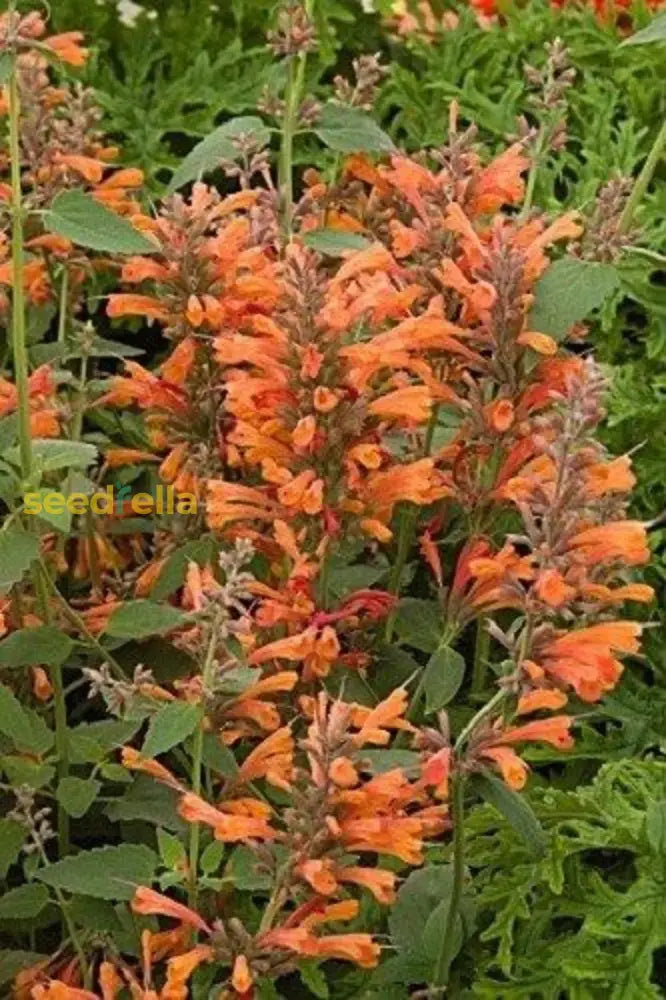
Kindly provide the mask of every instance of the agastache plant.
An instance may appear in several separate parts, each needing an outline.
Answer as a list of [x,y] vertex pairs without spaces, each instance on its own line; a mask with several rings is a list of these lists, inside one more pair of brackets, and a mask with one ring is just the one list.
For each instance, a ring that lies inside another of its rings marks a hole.
[[[138,316],[159,339],[161,355],[154,369],[134,360],[87,390],[73,439],[89,434],[103,454],[91,486],[117,482],[121,498],[107,520],[93,518],[68,542],[47,530],[35,536],[34,581],[17,584],[2,607],[4,632],[20,634],[26,625],[61,632],[69,651],[88,651],[70,691],[82,687],[103,718],[67,742],[68,702],[60,667],[34,676],[35,700],[54,698],[60,803],[66,801],[71,760],[93,764],[90,780],[133,781],[168,817],[157,838],[163,870],[143,866],[149,843],[137,843],[130,871],[114,872],[99,898],[121,900],[134,935],[89,932],[75,921],[78,882],[54,866],[53,848],[68,856],[66,820],[55,835],[38,790],[19,789],[11,817],[25,832],[68,931],[62,948],[19,969],[14,996],[27,1000],[183,1000],[193,996],[260,998],[280,980],[333,961],[359,969],[358,989],[385,957],[384,923],[412,870],[445,853],[451,860],[449,901],[429,967],[417,967],[415,983],[433,997],[445,993],[466,928],[466,817],[483,787],[514,798],[527,785],[533,744],[564,753],[574,746],[578,716],[618,685],[625,657],[639,653],[642,625],[622,615],[625,602],[649,603],[653,591],[633,575],[649,558],[645,526],[626,514],[634,479],[629,456],[611,457],[597,438],[606,384],[592,356],[538,328],[533,313],[537,284],[567,244],[578,258],[616,252],[622,233],[599,217],[587,234],[577,212],[549,219],[537,210],[532,132],[488,159],[452,104],[445,143],[409,156],[390,144],[375,152],[337,150],[331,172],[294,169],[297,134],[325,114],[307,94],[307,58],[316,41],[313,3],[284,6],[268,42],[286,68],[286,91],[271,102],[282,131],[277,175],[266,150],[246,133],[214,163],[238,189],[222,195],[200,177],[151,211],[134,204],[135,171],[108,174],[107,155],[80,94],[61,119],[44,117],[45,46],[75,65],[85,58],[78,35],[47,37],[41,17],[10,12],[0,24],[14,60],[10,88],[14,378],[0,383],[6,413],[19,410],[24,479],[32,475],[34,439],[63,436],[70,423],[52,410],[60,373],[26,367],[24,295],[53,300],[51,254],[56,254],[67,327],[81,308],[91,258],[80,264],[74,240],[37,236],[30,262],[24,259],[26,216],[74,184],[120,215],[146,249],[112,261],[119,285],[106,296],[106,316],[122,334]],[[134,523],[126,483],[164,483],[197,500],[194,513]],[[336,79],[333,112],[364,120],[383,72],[375,56],[355,63],[356,83]],[[556,43],[542,115],[542,147],[558,147],[563,94],[572,77]],[[618,218],[617,190],[602,196]],[[244,878],[257,904],[234,889]],[[51,420],[48,435],[32,422]],[[75,136],[78,152],[60,148]]]

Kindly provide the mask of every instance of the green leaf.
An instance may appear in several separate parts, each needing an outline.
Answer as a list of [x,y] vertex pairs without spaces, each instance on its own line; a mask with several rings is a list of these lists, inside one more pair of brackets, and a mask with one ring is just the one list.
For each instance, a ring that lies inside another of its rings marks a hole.
[[139,775],[127,789],[123,796],[108,805],[105,814],[113,821],[141,821],[183,834],[188,827],[178,814],[177,809],[179,795],[174,790],[158,783],[145,775]]
[[83,779],[73,776],[68,776],[60,780],[56,793],[56,797],[58,801],[69,815],[75,818],[80,818],[86,813],[93,803],[102,786],[100,782],[93,779]]
[[54,863],[36,872],[36,877],[47,885],[67,892],[109,900],[120,900],[131,899],[137,886],[151,884],[158,861],[156,854],[146,846],[137,844],[121,844],[121,845],[90,850]]
[[602,305],[618,286],[619,278],[616,268],[611,265],[583,260],[568,256],[555,262],[538,282],[535,289],[535,301],[528,321],[530,329],[550,335],[560,341],[574,324],[584,319],[595,309]]
[[33,789],[39,789],[51,784],[55,776],[55,769],[52,765],[35,763],[35,761],[20,757],[6,755],[0,758],[0,767],[6,774],[10,784],[16,787],[25,785]]
[[0,986],[14,979],[18,973],[48,958],[48,956],[32,952],[16,950],[0,950]]
[[19,581],[39,554],[39,543],[37,538],[29,533],[8,530],[0,533],[0,591],[10,587]]
[[152,759],[167,752],[174,747],[182,743],[199,725],[201,718],[201,712],[199,706],[179,701],[174,701],[161,708],[152,718],[149,725],[147,735],[141,750],[143,756]]
[[323,143],[334,151],[343,153],[366,152],[385,153],[394,151],[395,147],[391,139],[367,113],[329,101],[323,108],[321,118],[314,131]]
[[330,993],[326,977],[321,968],[319,963],[314,960],[308,959],[304,959],[299,962],[298,969],[302,982],[312,995],[322,1000],[326,1000],[330,995]]
[[185,580],[189,562],[195,562],[200,566],[204,566],[211,561],[217,549],[215,541],[212,537],[205,537],[188,543],[173,552],[164,565],[151,592],[151,598],[157,601],[165,599],[182,586]]
[[[446,912],[453,887],[453,869],[451,865],[430,865],[411,873],[401,887],[395,904],[389,917],[389,925],[392,941],[399,953],[403,953],[410,961],[423,963],[424,967],[431,969],[438,952],[442,929],[446,919]],[[438,933],[434,932],[431,918],[436,912],[438,916],[436,924]]]
[[10,819],[0,819],[0,879],[4,879],[9,869],[19,856],[23,844],[27,836],[27,830],[22,824]]
[[[34,515],[34,507],[31,511],[30,505],[23,511],[29,515],[36,516],[41,520],[49,524],[57,530],[64,534],[68,534],[71,530],[72,514],[67,505],[65,494],[61,492],[54,494],[54,490],[50,488],[43,488],[30,494],[31,501],[35,501],[33,506],[39,505],[40,509],[39,514]],[[62,507],[57,513],[50,510],[54,495],[57,499],[57,508]]]
[[425,652],[434,652],[439,647],[444,623],[444,616],[440,605],[435,601],[431,601],[414,598],[405,598],[399,603],[394,625],[395,631],[399,638],[411,646]]
[[11,890],[3,894],[0,898],[0,920],[15,919],[27,919],[37,916],[49,902],[49,894],[45,886],[31,883]]
[[662,42],[666,41],[666,12],[655,17],[646,27],[632,35],[621,43],[620,47],[650,44],[656,42]]
[[358,233],[348,232],[330,229],[320,229],[305,234],[302,239],[306,246],[323,254],[336,257],[340,256],[346,252],[364,249],[370,245],[370,241]]
[[652,848],[657,855],[666,859],[666,798],[649,805],[646,816],[645,825],[647,838]]
[[186,862],[186,851],[180,839],[161,828],[157,830],[158,849],[161,859],[165,867],[172,870],[176,870]]
[[213,875],[219,868],[225,855],[227,846],[224,842],[218,841],[212,841],[203,851],[200,858],[200,868],[203,873],[207,875]]
[[14,53],[7,51],[0,53],[0,87],[9,81],[13,70],[14,60]]
[[[33,457],[35,462],[43,471],[48,472],[66,468],[86,468],[95,462],[97,457],[97,448],[93,445],[88,443],[58,439],[33,439]],[[14,449],[14,457],[17,463],[19,459],[18,449]]]
[[270,889],[272,882],[271,874],[260,865],[257,856],[249,847],[239,846],[234,849],[230,857],[225,870],[225,875],[229,876],[233,881],[235,888],[241,891],[253,892]]
[[382,774],[395,769],[400,768],[408,772],[419,767],[421,757],[418,752],[405,749],[367,750],[363,748],[356,753],[356,758],[361,764],[366,766],[374,774]]
[[14,746],[19,750],[27,751],[37,754],[45,753],[53,744],[53,735],[42,718],[35,712],[24,708],[8,687],[0,685],[0,732],[10,739]]
[[78,189],[63,192],[55,198],[50,209],[44,214],[44,225],[47,230],[62,236],[83,247],[107,253],[130,254],[149,254],[156,251],[156,245],[145,237],[126,220],[105,207],[84,191]]
[[173,174],[168,190],[171,193],[190,181],[195,180],[218,167],[223,160],[236,160],[239,155],[238,150],[232,140],[242,135],[251,137],[258,147],[265,145],[270,140],[270,133],[260,118],[253,116],[241,116],[230,120],[217,128],[193,148]]
[[544,830],[525,798],[510,788],[500,779],[489,772],[472,775],[471,784],[475,791],[500,812],[523,840],[535,857],[544,856],[547,846],[547,838]]
[[73,648],[73,642],[66,634],[51,626],[40,626],[32,628],[19,629],[0,642],[0,667],[13,668],[36,665],[59,665],[68,658]]
[[426,699],[426,712],[430,713],[438,711],[450,702],[456,695],[464,679],[466,665],[463,656],[448,646],[444,646],[434,652],[425,668],[424,681],[424,688]]
[[112,637],[131,639],[139,639],[149,636],[167,633],[183,623],[185,616],[179,611],[169,605],[158,604],[147,600],[139,600],[126,603],[115,611],[110,618],[106,628],[106,633]]

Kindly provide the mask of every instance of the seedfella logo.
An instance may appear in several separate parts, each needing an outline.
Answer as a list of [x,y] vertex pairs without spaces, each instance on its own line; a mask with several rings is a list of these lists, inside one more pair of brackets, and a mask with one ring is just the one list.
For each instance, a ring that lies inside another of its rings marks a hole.
[[84,515],[89,511],[96,515],[114,516],[119,517],[126,515],[148,516],[155,515],[196,515],[198,507],[196,495],[189,493],[180,493],[172,486],[157,486],[155,495],[144,493],[134,493],[129,485],[115,486],[108,485],[105,490],[87,494],[80,492],[73,492],[67,495],[57,491],[43,491],[26,493],[24,497],[24,510],[26,514],[37,516],[43,515],[58,516],[67,511],[72,515]]

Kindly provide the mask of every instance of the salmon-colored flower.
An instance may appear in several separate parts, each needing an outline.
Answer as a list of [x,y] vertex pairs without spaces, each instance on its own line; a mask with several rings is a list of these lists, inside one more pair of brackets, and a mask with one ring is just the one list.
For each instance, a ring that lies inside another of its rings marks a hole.
[[249,993],[253,986],[254,980],[248,961],[245,955],[240,955],[235,958],[232,973],[231,982],[233,987],[236,992],[242,995]]
[[199,914],[166,896],[147,887],[137,887],[131,905],[133,912],[142,915],[153,915],[168,916],[196,929],[207,935],[211,934],[211,929]]

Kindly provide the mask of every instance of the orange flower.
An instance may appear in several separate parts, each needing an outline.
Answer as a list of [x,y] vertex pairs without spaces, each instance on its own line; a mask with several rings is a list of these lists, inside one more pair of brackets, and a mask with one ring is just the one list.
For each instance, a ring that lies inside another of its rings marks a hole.
[[371,935],[362,933],[355,933],[351,934],[333,935],[321,937],[316,940],[316,956],[323,958],[335,958],[353,962],[363,968],[372,968],[377,967],[381,953],[379,945],[375,943]]
[[231,982],[235,991],[240,994],[248,994],[252,988],[254,981],[246,956],[240,955],[235,958],[232,973]]
[[298,872],[301,876],[317,893],[327,896],[335,892],[338,888],[338,884],[334,870],[334,866],[332,860],[326,860],[314,859],[305,861],[298,866]]
[[144,758],[136,749],[130,746],[122,748],[121,759],[123,766],[129,770],[139,771],[143,773],[147,774],[174,789],[182,790],[182,785],[168,769],[154,760],[148,758]]
[[336,878],[339,882],[356,884],[368,889],[379,902],[389,906],[395,902],[397,877],[395,873],[379,868],[371,868],[351,866],[335,870]]
[[294,741],[289,727],[283,727],[270,735],[252,751],[241,765],[238,774],[238,780],[247,783],[263,777],[271,784],[277,787],[289,789],[293,768]]
[[508,743],[542,741],[549,743],[557,749],[568,749],[572,747],[574,742],[569,731],[574,720],[571,716],[561,715],[533,721],[505,731],[501,735],[501,743]]
[[188,1000],[189,994],[187,984],[194,971],[203,963],[213,960],[214,954],[212,947],[200,945],[182,955],[171,958],[168,962],[166,981],[160,995],[162,1000]]
[[484,747],[479,755],[490,760],[497,765],[504,780],[512,789],[521,790],[526,784],[528,769],[525,763],[511,748],[504,746]]
[[[275,836],[275,832],[266,821],[264,816],[247,815],[246,808],[240,815],[232,813],[228,814],[210,805],[193,793],[188,792],[180,800],[178,810],[180,815],[189,823],[203,823],[212,827],[217,840],[229,843],[251,839],[264,840],[272,840]],[[223,808],[227,807],[231,804],[225,804]]]
[[50,980],[47,985],[37,985],[32,988],[32,1000],[100,1000],[95,994],[87,990],[75,988],[57,980]]
[[124,293],[108,295],[107,306],[107,315],[112,318],[117,318],[125,316],[142,316],[149,319],[154,319],[166,323],[169,318],[168,310],[156,299],[143,295]]
[[45,670],[41,667],[33,667],[32,672],[33,682],[32,687],[34,696],[41,702],[45,702],[49,701],[53,694],[53,687]]
[[196,929],[207,935],[211,934],[211,930],[201,916],[182,904],[175,902],[166,896],[147,887],[137,887],[131,903],[131,909],[136,913],[142,915],[153,915],[168,916]]
[[650,555],[645,526],[640,521],[627,521],[612,522],[586,529],[573,536],[569,542],[570,549],[574,554],[588,565],[607,564],[618,560],[630,566],[643,564],[649,561]]
[[574,598],[576,594],[576,590],[567,584],[559,571],[552,569],[539,573],[535,585],[535,591],[538,597],[547,604],[552,607],[559,607]]
[[80,46],[83,39],[83,33],[78,31],[71,31],[65,33],[54,35],[49,37],[44,40],[44,44],[55,53],[56,56],[63,62],[76,67],[80,67],[84,65],[88,56],[88,51]]
[[540,709],[549,709],[556,710],[563,707],[566,704],[568,699],[566,694],[560,690],[547,688],[540,688],[524,693],[519,699],[516,711],[518,715],[524,715]]

